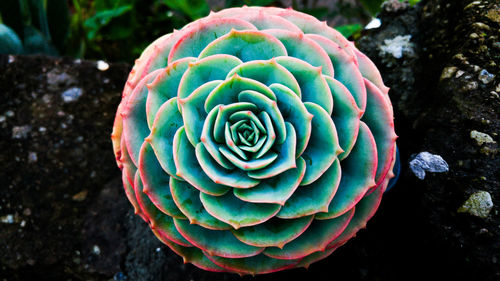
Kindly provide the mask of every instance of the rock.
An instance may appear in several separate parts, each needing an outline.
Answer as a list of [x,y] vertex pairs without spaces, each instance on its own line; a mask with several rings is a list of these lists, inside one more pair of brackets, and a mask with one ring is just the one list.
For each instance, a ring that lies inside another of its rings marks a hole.
[[[478,149],[478,141],[471,141],[470,131],[487,132],[494,142],[500,129],[500,104],[496,95],[498,86],[500,50],[498,32],[500,26],[491,10],[498,11],[498,1],[485,0],[475,1],[428,0],[422,1],[416,7],[396,12],[385,11],[378,15],[383,25],[375,30],[365,30],[362,37],[356,42],[359,49],[370,57],[380,69],[386,85],[391,88],[389,94],[394,107],[396,132],[399,137],[397,141],[403,164],[412,158],[411,151],[437,151],[449,164],[450,172],[443,174],[436,174],[420,182],[409,166],[402,170],[399,182],[391,191],[408,200],[391,211],[409,213],[417,209],[419,214],[406,219],[412,222],[398,225],[399,233],[410,233],[419,219],[425,219],[426,231],[414,239],[423,239],[432,249],[432,254],[442,253],[441,259],[423,254],[429,262],[418,260],[400,262],[396,259],[387,262],[400,269],[400,273],[418,271],[405,263],[416,263],[429,270],[433,265],[428,259],[434,259],[441,267],[434,272],[446,272],[456,274],[452,277],[445,274],[433,278],[465,280],[500,280],[500,269],[497,262],[500,258],[500,215],[493,210],[485,221],[473,216],[457,216],[456,209],[464,203],[463,194],[472,194],[480,190],[488,192],[495,206],[500,205],[500,181],[498,171],[500,166],[499,147],[497,143],[491,143],[489,138],[473,134],[490,143],[482,143]],[[385,40],[408,35],[412,36],[410,41],[414,46],[414,56],[402,56],[397,63],[387,61],[388,54],[380,54],[376,44],[384,45]],[[488,229],[488,234],[478,236],[479,229]],[[422,274],[421,278],[425,279],[431,275]],[[416,246],[414,252],[421,252]]]
[[470,137],[475,140],[479,146],[483,145],[485,143],[496,143],[491,136],[485,133],[479,132],[475,130],[472,130],[470,133]]
[[463,213],[468,213],[475,216],[482,218],[487,218],[494,205],[490,194],[486,191],[479,191],[472,194],[456,212]]
[[432,154],[428,152],[420,152],[415,158],[411,160],[409,164],[410,168],[417,178],[423,180],[425,177],[425,172],[431,172],[436,173],[446,172],[450,169],[446,162],[441,156]]
[[384,40],[384,45],[380,46],[381,57],[382,56],[389,54],[393,56],[394,58],[399,59],[403,57],[403,54],[410,55],[410,56],[414,54],[413,45],[410,41],[412,35],[405,35],[403,36],[399,35],[394,38]]
[[69,102],[73,102],[79,99],[82,94],[83,94],[83,90],[80,88],[76,87],[72,87],[62,92],[61,97],[62,98],[64,102],[68,103]]
[[457,67],[451,66],[453,67],[448,67],[444,68],[440,78],[440,80],[448,79],[455,75],[458,69]]
[[491,82],[495,79],[495,75],[490,73],[485,69],[483,69],[478,76],[478,78],[483,84],[487,84]]

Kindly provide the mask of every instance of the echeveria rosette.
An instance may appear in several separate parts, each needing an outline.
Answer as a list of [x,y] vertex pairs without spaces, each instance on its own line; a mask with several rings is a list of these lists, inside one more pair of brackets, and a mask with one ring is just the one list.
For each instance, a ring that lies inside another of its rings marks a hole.
[[392,107],[385,87],[376,66],[335,30],[311,16],[289,9],[252,7],[228,9],[212,14],[158,39],[145,50],[130,73],[116,117],[112,137],[117,163],[123,171],[123,181],[126,193],[136,212],[149,224],[157,237],[188,262],[206,270],[235,272],[241,274],[259,274],[308,265],[327,256],[363,228],[376,210],[392,173],[395,157],[395,139]]

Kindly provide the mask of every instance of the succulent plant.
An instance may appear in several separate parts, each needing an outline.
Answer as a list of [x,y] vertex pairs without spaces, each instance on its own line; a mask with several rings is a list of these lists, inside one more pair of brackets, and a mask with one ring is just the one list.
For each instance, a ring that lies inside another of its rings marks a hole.
[[350,42],[336,31],[314,17],[289,9],[252,7],[226,9],[210,15],[158,39],[147,48],[136,62],[128,78],[116,116],[112,136],[113,146],[118,166],[122,169],[125,192],[137,213],[148,223],[156,236],[186,261],[209,271],[224,271],[242,274],[262,274],[295,267],[304,267],[329,255],[355,235],[374,214],[391,177],[396,153],[393,114],[388,92],[375,65]]

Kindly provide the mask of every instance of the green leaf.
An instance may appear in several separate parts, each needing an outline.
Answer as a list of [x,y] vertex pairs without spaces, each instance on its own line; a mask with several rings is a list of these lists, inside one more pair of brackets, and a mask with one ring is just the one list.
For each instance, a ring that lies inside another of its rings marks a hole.
[[41,53],[52,55],[57,55],[57,51],[54,47],[38,30],[31,26],[25,26],[24,31],[24,50],[26,54],[30,54]]
[[382,3],[386,0],[360,0],[361,3],[367,12],[368,12],[373,16],[377,14],[381,9],[381,7]]
[[23,51],[23,47],[20,39],[18,36],[12,29],[5,25],[0,23],[0,54],[21,54]]
[[205,0],[165,0],[163,1],[169,8],[180,11],[189,16],[193,20],[203,17],[208,15],[210,11],[210,8]]
[[45,10],[44,4],[42,0],[29,0],[29,7],[31,14],[31,23],[40,30],[40,31],[46,39],[50,40],[50,34],[47,20],[47,16]]
[[87,39],[92,40],[96,38],[97,34],[101,29],[102,27],[106,26],[115,18],[117,18],[127,13],[132,10],[133,5],[126,5],[118,7],[113,9],[100,11],[93,16],[84,21],[84,26],[87,30]]
[[351,24],[343,25],[335,27],[335,29],[339,31],[342,35],[348,38],[349,37],[355,33],[356,33],[362,30],[362,26],[360,24],[356,23],[357,24]]

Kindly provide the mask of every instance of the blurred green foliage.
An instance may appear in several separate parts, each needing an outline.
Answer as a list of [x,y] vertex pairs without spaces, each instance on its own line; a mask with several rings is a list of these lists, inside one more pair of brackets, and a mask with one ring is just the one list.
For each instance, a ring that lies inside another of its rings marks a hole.
[[[224,0],[207,2],[206,0],[0,0],[0,53],[25,54],[42,53],[52,55],[65,55],[78,58],[105,59],[111,61],[125,61],[132,62],[150,42],[173,29],[177,29],[194,20],[208,15],[212,7],[207,3],[217,3],[216,9],[246,5],[265,6],[281,6],[282,1],[272,0]],[[292,7],[321,19],[325,19],[332,16],[326,6],[299,5],[300,0],[292,0]],[[378,13],[384,0],[359,0],[367,15],[373,17]],[[362,23],[353,23],[336,27],[344,36],[350,36],[362,30]],[[410,0],[411,5],[421,0]]]

